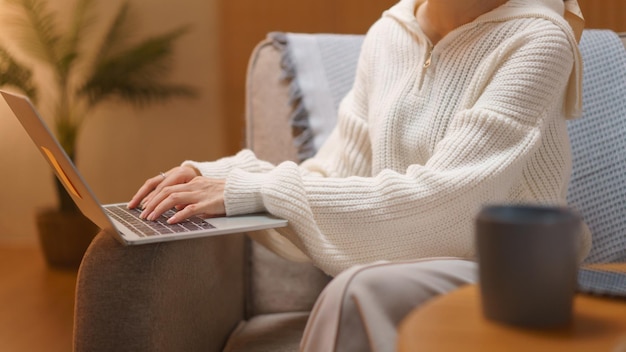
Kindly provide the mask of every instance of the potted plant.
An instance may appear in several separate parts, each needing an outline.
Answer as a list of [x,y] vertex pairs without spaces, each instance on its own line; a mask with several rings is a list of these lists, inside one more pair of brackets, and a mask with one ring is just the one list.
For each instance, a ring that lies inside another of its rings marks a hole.
[[[192,97],[195,93],[193,89],[185,85],[169,83],[164,80],[170,68],[173,43],[186,32],[186,28],[179,28],[132,43],[128,41],[128,33],[132,31],[131,7],[129,1],[123,1],[94,51],[84,49],[85,39],[93,40],[91,30],[97,16],[95,0],[76,0],[71,20],[65,31],[61,31],[57,23],[58,15],[47,8],[46,0],[6,0],[15,12],[12,17],[16,33],[16,45],[22,53],[48,70],[54,78],[54,88],[46,91],[54,107],[52,127],[60,143],[70,158],[75,161],[77,150],[76,142],[85,118],[96,108],[107,101],[116,100],[139,107],[177,97]],[[78,266],[88,245],[97,231],[95,226],[82,216],[60,182],[55,178],[59,206],[36,214],[41,245],[48,263],[54,266]],[[20,90],[36,104],[43,90],[34,79],[32,67],[20,61],[0,42],[0,86],[11,86]]]

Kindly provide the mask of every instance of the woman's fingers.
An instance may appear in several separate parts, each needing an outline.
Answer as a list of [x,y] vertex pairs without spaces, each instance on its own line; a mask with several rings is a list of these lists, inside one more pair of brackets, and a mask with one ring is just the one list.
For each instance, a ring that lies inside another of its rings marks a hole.
[[144,183],[137,192],[132,198],[130,202],[128,203],[128,207],[131,209],[138,207],[145,198],[152,193],[159,184],[163,181],[163,177],[160,175],[151,178],[145,181]]
[[219,202],[216,200],[212,202],[208,201],[194,204],[190,204],[178,211],[173,216],[168,219],[168,223],[172,224],[180,222],[193,216],[199,216],[205,218],[223,215],[223,211],[218,210],[219,208]]
[[159,193],[163,188],[172,185],[186,183],[190,181],[198,175],[197,171],[190,167],[175,167],[164,173],[162,173],[146,180],[142,186],[132,198],[128,205],[129,208],[135,208],[144,204],[144,205],[150,202],[155,194]]
[[184,184],[182,185],[176,185],[162,188],[159,192],[157,192],[151,200],[146,203],[143,211],[140,216],[148,220],[153,221],[157,219],[160,215],[169,210],[176,207],[185,204],[195,203],[193,188],[188,184]]
[[224,181],[200,177],[196,177],[188,183],[162,187],[160,190],[156,190],[149,201],[146,202],[144,210],[140,216],[149,220],[155,220],[165,212],[175,207],[179,212],[170,219],[169,223],[176,223],[192,216],[197,215],[208,217],[219,215],[223,215],[225,212],[223,192],[224,194]]

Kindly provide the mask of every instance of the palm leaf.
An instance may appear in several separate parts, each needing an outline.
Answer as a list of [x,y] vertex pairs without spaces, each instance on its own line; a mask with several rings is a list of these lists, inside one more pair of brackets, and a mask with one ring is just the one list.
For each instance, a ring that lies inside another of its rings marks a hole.
[[67,33],[61,40],[59,48],[59,67],[61,70],[63,76],[67,76],[74,62],[79,56],[80,45],[85,36],[90,25],[94,22],[93,19],[94,0],[78,0],[72,17],[71,24]]
[[178,96],[194,96],[194,89],[181,85],[168,84],[164,82],[164,77],[171,67],[171,58],[173,42],[187,31],[185,27],[143,41],[113,57],[104,60],[97,65],[93,73],[79,92],[88,96],[90,106],[94,106],[99,103],[115,96],[136,105],[144,105],[159,100],[163,100]]
[[104,60],[119,52],[123,47],[125,43],[125,39],[127,39],[132,31],[132,23],[129,15],[131,10],[129,1],[125,1],[120,7],[110,27],[105,36],[99,51],[96,57],[96,65],[100,64]]
[[153,103],[162,102],[177,97],[192,97],[196,95],[195,90],[189,86],[161,83],[141,82],[126,81],[117,83],[108,91],[107,95],[101,94],[101,99],[92,103],[92,106],[102,101],[118,99],[132,104],[138,107],[144,107]]
[[18,88],[28,96],[35,103],[37,99],[37,90],[33,82],[33,74],[30,69],[22,65],[4,48],[0,46],[0,86],[12,86]]
[[18,42],[19,47],[32,57],[48,64],[52,66],[59,71],[59,58],[56,49],[60,41],[54,15],[46,8],[44,0],[7,0],[7,2],[13,5],[21,10],[13,19],[16,25],[20,28]]

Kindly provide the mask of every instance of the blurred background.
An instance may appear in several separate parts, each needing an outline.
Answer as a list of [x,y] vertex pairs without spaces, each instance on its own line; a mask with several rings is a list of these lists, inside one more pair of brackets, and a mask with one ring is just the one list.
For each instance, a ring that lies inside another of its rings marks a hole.
[[[133,5],[140,35],[161,33],[189,23],[191,30],[176,42],[171,80],[195,87],[199,93],[195,99],[178,99],[139,110],[124,105],[106,104],[97,109],[84,124],[78,143],[77,165],[97,196],[104,203],[127,201],[146,178],[156,175],[187,159],[210,160],[234,153],[244,146],[244,109],[245,77],[248,59],[255,45],[272,31],[349,33],[362,33],[396,0],[319,0],[309,1],[275,0],[133,0]],[[55,205],[57,201],[50,169],[15,118],[2,101],[0,109],[0,345],[2,350],[19,351],[70,351],[71,347],[75,271],[61,271],[47,268],[38,249],[35,214],[41,209]],[[626,32],[626,0],[579,0],[589,28],[607,28]],[[104,28],[120,5],[121,0],[97,1],[99,21],[97,25]],[[67,17],[73,11],[74,0],[49,0],[48,5],[53,10]],[[0,0],[0,41],[10,41],[10,33],[7,29],[6,0]],[[39,111],[45,116],[51,116],[51,108],[42,100]],[[50,79],[44,75],[38,75],[36,79]]]
[[[364,33],[370,25],[395,0],[327,0],[305,1],[273,0],[254,1],[250,0],[162,0],[140,1],[132,1],[140,33],[160,33],[189,23],[192,29],[176,42],[174,67],[171,77],[173,81],[194,86],[200,95],[194,99],[178,99],[139,110],[125,105],[106,104],[97,109],[84,125],[78,144],[77,165],[102,203],[128,201],[142,181],[187,159],[210,160],[234,153],[244,145],[244,92],[247,61],[255,45],[270,31]],[[33,219],[36,210],[56,204],[52,175],[46,163],[3,102],[0,106],[0,204],[0,243],[21,244],[36,244],[36,231]],[[611,28],[617,31],[626,31],[626,0],[579,0],[589,28]],[[106,25],[121,2],[117,0],[98,2],[100,20],[97,25]],[[48,1],[51,9],[70,14],[75,0]],[[0,30],[0,39],[10,41],[10,31]],[[50,116],[50,111],[43,101],[40,110],[44,116]],[[0,0],[0,14],[6,5]]]

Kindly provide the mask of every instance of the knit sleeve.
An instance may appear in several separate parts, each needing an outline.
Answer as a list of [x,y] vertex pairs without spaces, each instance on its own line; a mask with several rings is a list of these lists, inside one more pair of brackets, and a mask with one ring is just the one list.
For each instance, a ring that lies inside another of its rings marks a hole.
[[185,161],[180,165],[185,166],[189,166],[194,168],[200,172],[203,176],[218,179],[225,179],[232,170],[237,169],[262,173],[270,170],[275,166],[270,163],[258,159],[251,150],[245,149],[235,155],[229,157],[225,157],[215,161],[205,162],[201,162],[189,160]]
[[[527,154],[532,152],[538,139],[538,130],[517,125],[487,111],[465,111],[457,131],[451,132],[451,136],[463,136],[463,140],[440,147],[433,165],[412,165],[404,174],[387,169],[372,177],[353,176],[349,177],[308,177],[294,163],[283,163],[268,174],[257,174],[235,170],[228,179],[226,193],[228,215],[264,209],[289,221],[289,228],[278,230],[314,260],[316,264],[330,275],[334,275],[353,265],[380,260],[399,260],[443,256],[471,257],[473,245],[470,230],[475,212],[482,203],[503,198]],[[258,200],[249,209],[250,199]],[[472,139],[464,134],[470,131]],[[456,157],[470,158],[462,161]]]

